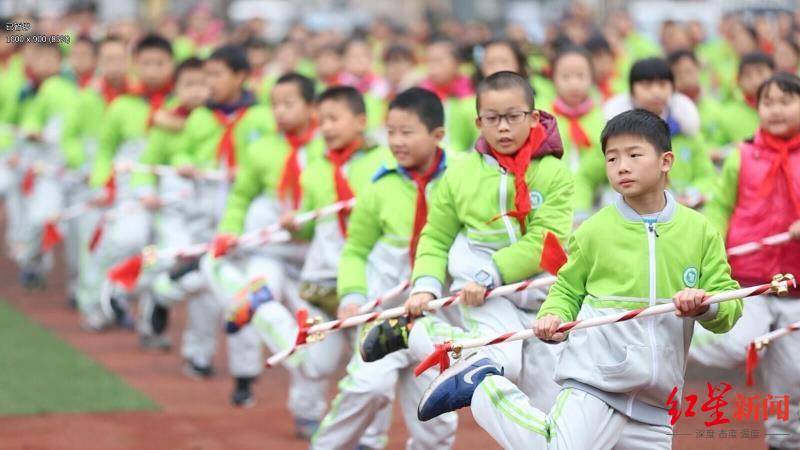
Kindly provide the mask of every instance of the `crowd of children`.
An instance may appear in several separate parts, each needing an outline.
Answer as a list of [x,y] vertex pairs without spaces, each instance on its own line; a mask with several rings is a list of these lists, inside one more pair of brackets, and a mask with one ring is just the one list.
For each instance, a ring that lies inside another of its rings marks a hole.
[[[212,363],[220,337],[226,340],[233,406],[246,407],[254,403],[252,384],[264,374],[264,347],[272,354],[291,353],[281,364],[290,374],[288,405],[298,435],[316,449],[384,449],[395,398],[401,407],[411,449],[448,449],[456,438],[458,408],[470,407],[478,423],[505,449],[670,448],[673,440],[667,402],[672,387],[682,387],[687,363],[730,368],[744,365],[748,344],[761,335],[800,320],[800,292],[704,305],[707,295],[768,282],[777,273],[800,274],[800,51],[800,14],[724,15],[716,39],[707,39],[701,22],[663,22],[659,46],[636,31],[626,11],[615,11],[600,29],[583,7],[575,5],[552,28],[544,45],[533,46],[510,25],[506,37],[489,39],[481,26],[445,21],[434,34],[426,25],[403,30],[378,19],[368,32],[312,31],[298,24],[275,46],[262,39],[255,21],[228,32],[203,8],[194,11],[187,31],[168,19],[153,34],[125,21],[101,28],[88,10],[79,9],[61,24],[22,16],[6,20],[71,34],[70,43],[0,41],[0,186],[4,206],[6,250],[27,289],[46,288],[56,249],[62,249],[68,300],[89,333],[120,326],[135,331],[143,351],[171,349],[168,330],[174,307],[185,301],[187,318],[180,345],[186,376],[201,380],[217,375]],[[800,448],[800,332],[770,344],[760,371],[768,393],[791,396],[789,421],[766,421],[770,449]],[[537,338],[466,351],[437,377],[431,370],[415,377],[414,368],[442,342],[532,329]],[[567,333],[556,331],[562,323],[673,302],[677,313]],[[552,286],[489,299],[486,294],[500,286],[548,277],[546,235],[563,242],[569,253]],[[316,321],[342,320],[393,307],[405,308],[402,317],[329,332],[321,341],[305,343],[305,315]],[[729,258],[725,249],[786,232],[790,240]],[[429,302],[457,292],[459,305],[433,310]],[[331,382],[345,363],[346,370],[329,405]]]

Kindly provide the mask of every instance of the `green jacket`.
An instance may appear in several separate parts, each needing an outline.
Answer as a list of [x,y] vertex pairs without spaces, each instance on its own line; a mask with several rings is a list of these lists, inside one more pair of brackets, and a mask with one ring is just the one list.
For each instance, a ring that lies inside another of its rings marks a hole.
[[[255,197],[262,194],[275,198],[285,162],[291,150],[288,142],[282,133],[270,133],[250,144],[247,150],[247,164],[240,166],[234,183],[228,197],[224,213],[218,227],[219,231],[223,233],[242,234],[244,227],[244,222],[250,205]],[[302,148],[299,154],[300,162],[305,161],[306,167],[324,156],[325,148],[324,140],[319,135]]]
[[444,101],[445,115],[445,135],[441,145],[446,149],[456,151],[469,151],[473,146],[479,135],[478,129],[475,124],[475,118],[477,117],[475,96],[468,96],[460,99],[454,98],[450,98]]
[[[415,183],[396,162],[392,161],[384,165],[375,175],[370,185],[363,190],[349,220],[347,237],[340,260],[337,281],[338,295],[344,303],[364,304],[368,297],[372,298],[400,283],[410,276],[409,246],[414,224],[417,201],[417,188]],[[436,173],[426,189],[426,197],[430,198],[437,190],[446,166],[446,156],[443,157]]]
[[101,131],[107,105],[102,95],[94,89],[86,88],[79,91],[74,105],[67,114],[62,131],[61,146],[68,167],[75,169],[83,166],[87,160],[87,147],[97,145]]
[[21,56],[17,54],[11,57],[5,67],[0,70],[0,127],[0,153],[9,150],[13,147],[15,134],[13,128],[7,125],[16,123],[18,109],[20,102],[19,95],[26,83],[24,72],[24,68]]
[[722,112],[717,119],[717,123],[719,130],[717,137],[719,145],[729,145],[738,143],[752,137],[759,124],[759,119],[757,110],[751,107],[742,100],[731,100],[722,104],[721,108]]
[[[722,236],[701,214],[680,205],[666,192],[667,206],[653,221],[644,221],[619,195],[615,204],[607,206],[582,224],[569,241],[569,259],[558,273],[558,278],[537,316],[556,315],[565,322],[592,318],[670,302],[674,294],[687,287],[700,288],[712,293],[738,289],[738,283],[732,279]],[[646,423],[656,423],[669,420],[666,411],[651,408],[665,408],[665,400],[675,386],[683,386],[686,358],[695,320],[678,318],[672,312],[645,319],[575,331],[570,334],[556,369],[556,381],[568,385],[589,386],[589,390],[613,406],[615,402],[623,404],[623,413]],[[742,313],[742,300],[733,300],[714,305],[703,315],[696,318],[703,327],[715,333],[724,333],[731,329]]]
[[725,158],[721,171],[708,202],[705,205],[704,212],[709,221],[714,224],[717,229],[723,236],[727,236],[728,226],[729,220],[736,205],[738,195],[739,183],[739,176],[741,164],[741,157],[740,150],[737,148]]
[[602,154],[600,138],[605,122],[602,111],[599,107],[595,107],[585,115],[579,119],[579,122],[588,135],[589,138],[592,143],[591,147],[587,149],[579,149],[572,139],[569,126],[569,119],[565,116],[555,113],[551,103],[547,105],[546,110],[552,113],[557,120],[558,128],[560,132],[564,149],[564,155],[562,159],[568,166],[573,173],[577,173],[585,158],[590,157],[598,153]]
[[[160,127],[153,127],[148,132],[147,143],[137,162],[146,165],[163,165],[176,167],[187,165],[192,165],[194,161],[190,152],[191,147],[188,143],[188,134],[185,126],[177,132]],[[140,172],[133,172],[131,179],[131,185],[135,187],[155,187],[158,181],[158,177],[152,173]]]
[[[552,231],[560,240],[565,240],[572,227],[572,207],[573,183],[568,167],[558,159],[562,153],[561,141],[553,117],[542,111],[542,121],[548,136],[540,151],[541,156],[534,159],[526,171],[526,181],[529,188],[532,209],[526,219],[526,234],[522,236],[518,221],[504,214],[514,210],[514,177],[501,168],[495,159],[482,151],[471,152],[451,163],[433,197],[428,208],[428,220],[419,241],[412,278],[415,292],[424,291],[440,297],[448,271],[453,280],[453,290],[470,281],[478,281],[475,276],[491,275],[491,281],[495,286],[522,280],[541,272],[539,265],[545,231]],[[451,250],[458,236],[467,240],[475,255],[452,255]],[[485,141],[479,140],[477,148],[485,151]],[[499,214],[503,217],[493,221]]]
[[[313,230],[313,237],[301,275],[301,280],[313,282],[335,282],[339,259],[344,242],[339,225],[337,215],[331,215],[309,223],[300,232],[300,236],[308,236]],[[333,166],[327,158],[319,158],[306,166],[301,175],[301,185],[303,192],[301,212],[312,211],[332,204],[337,201],[334,179]],[[374,174],[392,156],[386,147],[372,146],[358,151],[343,168],[350,187],[356,197],[369,185]]]
[[19,124],[21,129],[30,133],[42,133],[46,142],[58,142],[61,127],[64,119],[74,104],[76,92],[75,85],[67,78],[60,76],[53,76],[42,82],[31,103],[22,113]]
[[[217,155],[218,146],[224,130],[223,126],[219,123],[211,109],[203,107],[194,110],[186,121],[187,144],[193,157],[195,165],[200,168],[213,169],[220,167]],[[275,131],[274,120],[270,109],[262,105],[252,105],[233,129],[237,166],[241,169],[246,163],[248,146],[262,137]]]

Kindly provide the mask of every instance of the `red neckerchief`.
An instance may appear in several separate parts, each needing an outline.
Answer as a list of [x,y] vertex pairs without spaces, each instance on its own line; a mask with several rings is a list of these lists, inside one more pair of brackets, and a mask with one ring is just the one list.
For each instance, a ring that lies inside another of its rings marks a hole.
[[437,172],[441,163],[443,156],[443,151],[437,147],[434,158],[430,166],[423,175],[415,171],[409,171],[408,173],[416,185],[417,189],[416,206],[413,226],[409,249],[409,253],[411,265],[413,267],[418,243],[421,232],[427,220],[427,209],[426,188]]
[[283,201],[291,194],[292,206],[295,210],[299,208],[302,198],[302,188],[300,182],[301,170],[298,157],[299,151],[305,145],[312,140],[317,130],[317,126],[316,121],[312,119],[304,133],[299,135],[286,133],[285,137],[290,147],[290,151],[285,160],[278,186],[278,198]]
[[752,108],[757,110],[757,99],[755,95],[744,94],[744,99],[746,103],[746,104]]
[[107,106],[114,101],[118,96],[128,92],[132,91],[127,78],[123,81],[121,88],[116,88],[111,85],[103,76],[97,80],[98,86],[98,90],[103,97]]
[[94,73],[90,72],[85,74],[76,76],[76,81],[80,89],[87,87],[90,84],[93,79],[93,74]]
[[374,73],[370,72],[361,77],[353,76],[355,83],[353,86],[361,93],[364,94],[370,91],[374,82],[377,80],[377,76]]
[[698,86],[689,90],[685,90],[681,92],[683,94],[690,98],[693,102],[693,103],[697,104],[700,98],[701,92],[701,90],[699,86]]
[[236,159],[234,129],[236,125],[243,117],[249,108],[243,107],[237,110],[229,117],[219,110],[214,110],[213,113],[218,122],[223,128],[223,132],[217,147],[217,159],[224,164],[230,174],[235,170],[237,162]]
[[130,93],[143,97],[149,104],[149,109],[146,124],[148,130],[153,124],[153,118],[156,111],[161,108],[172,90],[173,86],[171,81],[156,89],[149,89],[145,86],[140,84],[129,89]]
[[[531,210],[531,206],[528,188],[525,175],[532,158],[541,146],[546,138],[544,127],[540,123],[532,128],[527,139],[520,149],[512,155],[503,154],[498,152],[490,146],[489,149],[490,154],[497,160],[501,167],[514,175],[515,191],[515,200],[514,198],[515,211],[508,212],[504,215],[514,217],[518,220],[522,234],[526,234],[526,219]],[[490,220],[489,222],[499,219],[503,215],[498,215]]]
[[35,92],[39,87],[42,81],[37,77],[32,68],[26,65],[24,68],[24,73],[27,80]]
[[768,149],[774,152],[776,156],[763,183],[758,191],[758,195],[764,198],[770,195],[774,189],[778,172],[781,172],[785,181],[789,195],[789,199],[793,204],[796,214],[800,217],[800,199],[794,189],[791,173],[793,169],[790,165],[789,160],[789,153],[793,151],[800,151],[800,134],[794,136],[788,140],[772,135],[763,130],[758,129],[756,139],[762,143]]
[[603,98],[603,100],[607,100],[614,95],[612,86],[611,85],[612,79],[616,78],[616,72],[612,71],[608,76],[601,80],[598,80],[597,85],[600,92]]
[[[348,145],[336,151],[327,151],[326,156],[333,166],[334,181],[337,201],[345,201],[355,197],[352,190],[343,171],[343,167],[351,158],[364,144],[361,138],[355,140]],[[342,236],[346,237],[346,219],[349,212],[343,209],[339,211],[338,216],[339,225]]]
[[341,73],[335,73],[337,74],[330,75],[324,78],[323,82],[326,87],[332,87],[337,86],[341,84]]
[[594,108],[594,103],[590,97],[576,107],[571,107],[564,101],[560,97],[556,97],[553,103],[553,108],[554,112],[568,119],[569,123],[569,131],[572,142],[581,150],[591,149],[592,143],[588,135],[579,120]]
[[191,113],[193,109],[181,104],[176,107],[171,109],[169,112],[173,115],[183,118],[187,118]]

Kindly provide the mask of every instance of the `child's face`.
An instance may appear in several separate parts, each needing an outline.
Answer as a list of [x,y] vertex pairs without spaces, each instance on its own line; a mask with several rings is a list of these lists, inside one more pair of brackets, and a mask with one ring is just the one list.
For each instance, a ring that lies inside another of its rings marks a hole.
[[213,102],[221,104],[233,101],[238,95],[241,90],[241,87],[247,74],[243,72],[238,73],[231,70],[229,66],[222,61],[210,59],[206,61],[204,65],[204,71],[206,76],[206,80],[210,89],[210,97]]
[[760,126],[767,132],[776,136],[787,138],[795,135],[800,132],[800,95],[781,91],[776,84],[771,84],[763,94],[758,105],[758,110],[760,122]]
[[41,80],[57,75],[61,69],[61,56],[60,51],[56,48],[39,48],[35,53],[35,59],[33,67],[37,77]]
[[269,59],[269,54],[267,50],[262,48],[247,48],[246,53],[248,62],[251,68],[256,69],[264,67],[267,63]]
[[181,72],[180,76],[176,79],[175,90],[176,94],[181,104],[189,108],[194,108],[202,105],[206,103],[210,95],[210,91],[206,82],[203,70],[199,69],[188,69]]
[[614,72],[614,59],[612,54],[608,52],[596,52],[591,55],[592,59],[592,66],[594,70],[594,78],[597,80],[604,80]]
[[685,93],[688,92],[696,92],[699,88],[699,68],[688,56],[680,59],[671,67],[675,80],[675,89],[679,92]]
[[658,190],[663,190],[666,180],[666,175],[672,166],[673,156],[671,152],[660,153],[648,142],[640,136],[632,135],[620,135],[609,138],[606,143],[605,159],[606,163],[606,171],[609,182],[613,189],[627,198],[632,198]]
[[592,77],[591,68],[588,60],[582,55],[575,53],[570,53],[561,57],[554,68],[553,79],[557,93],[566,102],[571,105],[577,105],[584,101],[588,96],[590,88],[592,84]]
[[500,44],[496,44],[486,47],[483,61],[481,66],[481,70],[484,77],[487,77],[495,73],[502,71],[511,71],[517,73],[521,72],[514,53],[507,45]]
[[316,71],[320,79],[324,79],[332,76],[340,72],[342,63],[341,58],[335,51],[324,51],[318,55],[315,62]]
[[92,46],[84,42],[80,42],[73,46],[69,59],[71,67],[76,74],[84,74],[93,72],[95,68],[96,60],[95,54]]
[[[515,88],[483,91],[480,95],[480,108],[476,124],[479,128],[482,135],[493,149],[502,154],[513,154],[522,147],[530,133],[530,129],[538,123],[539,115],[537,111],[531,111],[531,106],[526,104],[522,90]],[[498,118],[502,114],[507,117]]]
[[291,82],[277,84],[273,87],[271,95],[271,104],[274,116],[277,126],[281,131],[291,133],[298,131],[307,124],[311,117],[312,113],[312,105],[306,102],[302,96],[298,84]]
[[101,75],[108,80],[121,81],[126,77],[128,69],[128,60],[126,48],[121,42],[108,42],[101,45],[98,55],[98,70]]
[[432,82],[437,85],[446,85],[458,76],[458,62],[453,56],[450,44],[442,42],[432,44],[428,49],[426,59],[427,71]]
[[790,73],[796,73],[800,60],[800,55],[797,54],[787,41],[783,40],[779,40],[775,45],[774,59],[779,71]]
[[741,74],[738,79],[738,83],[740,88],[745,95],[751,96],[755,96],[760,85],[770,77],[773,75],[773,70],[769,66],[762,64],[751,64],[742,68]]
[[666,110],[668,102],[673,93],[673,86],[669,80],[647,80],[645,81],[639,81],[633,84],[633,89],[632,93],[634,102],[637,106],[647,110],[653,114],[662,115]]
[[347,72],[360,77],[366,75],[372,71],[372,54],[369,47],[366,43],[358,41],[360,42],[352,42],[347,48],[344,57],[344,65]]
[[432,157],[444,134],[444,130],[441,126],[431,131],[423,124],[416,113],[396,108],[389,111],[387,117],[387,127],[389,147],[401,167],[412,170],[421,169]]
[[391,84],[396,85],[400,84],[414,68],[414,62],[406,58],[394,58],[385,62],[385,74],[387,79]]
[[300,57],[299,50],[293,43],[285,43],[277,49],[275,57],[276,62],[284,73],[294,70],[298,63]]
[[366,125],[366,116],[363,114],[354,114],[344,101],[333,99],[328,99],[319,104],[318,109],[320,130],[328,148],[334,150],[339,150],[350,144],[357,139],[362,138]]
[[147,48],[139,52],[135,58],[135,62],[136,68],[139,78],[146,87],[152,89],[156,89],[160,88],[169,82],[173,73],[173,61],[170,55],[166,52],[160,49],[152,48]]

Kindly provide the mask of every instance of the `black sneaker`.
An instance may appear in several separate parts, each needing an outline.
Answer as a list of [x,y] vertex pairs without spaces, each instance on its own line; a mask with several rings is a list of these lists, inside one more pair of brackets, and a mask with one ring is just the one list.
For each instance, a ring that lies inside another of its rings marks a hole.
[[124,329],[133,330],[135,326],[134,322],[129,313],[129,308],[126,301],[118,297],[111,297],[109,302],[114,315],[114,321],[116,325]]
[[231,398],[231,401],[234,406],[244,408],[248,408],[255,405],[255,400],[253,396],[251,387],[254,379],[253,377],[237,377],[235,380],[235,388]]
[[47,280],[45,275],[35,270],[31,270],[23,269],[20,274],[20,282],[23,287],[27,290],[45,290],[47,286]]
[[409,332],[413,323],[406,316],[394,319],[389,319],[375,324],[371,327],[364,330],[360,346],[360,353],[363,361],[368,362],[376,361],[393,352],[408,348],[408,340]]
[[182,258],[169,270],[169,277],[171,281],[176,281],[191,272],[198,270],[199,266],[200,257],[198,256]]
[[162,335],[166,329],[169,323],[169,317],[170,309],[155,302],[154,303],[150,317],[150,319],[152,330],[155,335]]
[[210,365],[205,366],[199,365],[194,362],[190,360],[187,360],[184,366],[184,374],[190,378],[198,380],[203,380],[211,378],[214,374],[214,368]]

